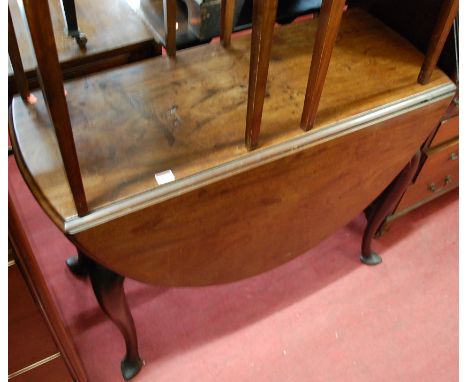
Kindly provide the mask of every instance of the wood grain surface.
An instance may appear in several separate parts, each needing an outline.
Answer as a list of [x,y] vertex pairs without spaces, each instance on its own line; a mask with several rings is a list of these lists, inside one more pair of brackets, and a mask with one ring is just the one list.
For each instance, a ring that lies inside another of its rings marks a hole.
[[[170,169],[180,179],[234,160],[241,160],[249,154],[244,146],[244,137],[250,46],[250,35],[234,39],[229,50],[213,44],[180,51],[176,61],[161,57],[66,83],[67,97],[80,165],[89,206],[93,210],[157,187],[154,174]],[[431,84],[421,86],[416,81],[424,56],[403,39],[364,12],[351,10],[344,15],[322,95],[315,127],[320,129],[366,111],[451,82],[441,71],[435,70]],[[259,150],[304,134],[299,126],[317,24],[316,19],[276,28],[274,33],[269,78],[263,116]],[[56,223],[73,217],[76,213],[51,124],[41,95],[37,91],[38,102],[35,106],[26,105],[18,98],[14,98],[12,110],[16,137],[12,136],[23,175],[37,185],[34,193],[46,208]]]
[[231,282],[269,270],[304,253],[357,215],[390,183],[419,148],[437,123],[451,100],[446,99],[379,123],[317,143],[311,147],[270,163],[220,181],[76,234],[71,238],[85,253],[116,272],[144,282],[169,286],[197,286]]

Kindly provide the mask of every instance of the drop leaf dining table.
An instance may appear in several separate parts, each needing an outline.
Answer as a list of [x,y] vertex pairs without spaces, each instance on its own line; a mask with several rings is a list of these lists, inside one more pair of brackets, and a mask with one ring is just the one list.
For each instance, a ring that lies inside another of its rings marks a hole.
[[455,85],[435,64],[458,8],[458,1],[445,1],[426,56],[388,27],[359,8],[345,10],[345,0],[323,0],[320,17],[275,27],[277,0],[254,0],[252,35],[231,36],[234,0],[222,0],[221,42],[175,52],[175,8],[173,0],[165,0],[167,55],[128,65],[63,83],[57,56],[47,1],[24,0],[25,11],[37,60],[42,92],[28,89],[13,38],[8,50],[20,94],[13,99],[9,112],[9,130],[14,153],[24,179],[42,208],[79,250],[66,263],[77,276],[89,276],[99,305],[119,329],[126,343],[126,354],[120,366],[125,380],[134,377],[144,364],[138,350],[136,330],[122,286],[126,277],[155,285],[196,287],[232,282],[270,270],[306,252],[360,213],[385,190],[381,204],[370,213],[362,244],[361,262],[368,265],[380,264],[382,258],[371,249],[371,240],[388,211],[394,206],[413,178],[419,163],[419,149],[436,125],[454,95]]

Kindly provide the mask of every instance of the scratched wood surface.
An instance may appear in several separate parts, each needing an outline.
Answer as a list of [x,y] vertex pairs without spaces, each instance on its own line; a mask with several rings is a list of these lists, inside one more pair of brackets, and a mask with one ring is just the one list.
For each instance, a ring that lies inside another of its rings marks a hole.
[[352,219],[384,189],[405,165],[428,136],[447,107],[451,99],[446,99],[356,131],[316,143],[311,147],[270,163],[220,181],[76,234],[71,238],[88,254],[106,266],[126,276],[149,283],[171,286],[197,286],[231,282],[269,270],[302,254]]
[[[79,59],[112,50],[120,49],[137,44],[154,44],[154,37],[137,14],[131,9],[126,0],[75,0],[79,29],[87,35],[88,41],[86,50],[81,50],[73,38],[69,37],[65,32],[66,24],[60,5],[60,0],[48,0],[51,13],[56,43],[61,62]],[[30,71],[36,67],[36,61],[24,19],[24,11],[20,8],[18,0],[8,0],[18,41],[25,70]],[[9,63],[9,77],[12,73],[12,69]]]
[[[161,57],[66,83],[67,97],[84,185],[90,208],[94,209],[156,187],[154,174],[171,168],[177,180],[248,155],[244,145],[244,137],[250,46],[250,35],[233,39],[231,49],[212,44],[178,52],[177,60]],[[439,70],[434,71],[431,83],[423,86],[416,81],[424,57],[402,38],[362,11],[352,10],[344,14],[320,103],[315,128],[321,128],[373,108],[449,82],[448,78]],[[304,134],[299,126],[317,22],[310,21],[275,28],[270,69],[258,150]],[[55,222],[71,217],[76,214],[51,125],[41,94],[37,91],[38,103],[28,107],[19,98],[14,99],[12,112],[17,141],[25,166],[35,183],[36,193],[49,201],[56,213]]]

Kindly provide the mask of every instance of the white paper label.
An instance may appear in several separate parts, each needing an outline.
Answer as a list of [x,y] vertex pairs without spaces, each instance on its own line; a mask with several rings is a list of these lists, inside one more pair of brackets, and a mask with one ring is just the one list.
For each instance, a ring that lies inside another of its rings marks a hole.
[[175,177],[171,170],[168,170],[155,174],[156,183],[157,182],[159,186],[160,185],[171,182],[175,180]]

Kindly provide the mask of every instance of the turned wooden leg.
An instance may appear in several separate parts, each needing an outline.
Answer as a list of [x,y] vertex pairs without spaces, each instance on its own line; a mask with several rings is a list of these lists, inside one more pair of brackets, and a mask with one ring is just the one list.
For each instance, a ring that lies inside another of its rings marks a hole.
[[80,277],[86,277],[88,274],[87,262],[87,258],[79,249],[78,251],[78,255],[69,257],[66,261],[66,263],[69,269],[75,276]]
[[86,261],[93,289],[98,302],[101,308],[117,327],[124,337],[126,346],[126,354],[121,363],[121,369],[124,379],[128,380],[134,377],[142,368],[143,362],[139,355],[136,331],[133,319],[127,303],[123,288],[124,278],[119,275],[87,258]]
[[371,212],[368,218],[368,223],[362,241],[362,249],[361,262],[367,265],[377,265],[381,263],[382,259],[376,252],[372,251],[371,246],[372,239],[375,235],[378,229],[388,214],[392,212],[398,202],[410,184],[416,173],[421,157],[421,153],[419,150],[386,190],[386,194],[379,205]]

